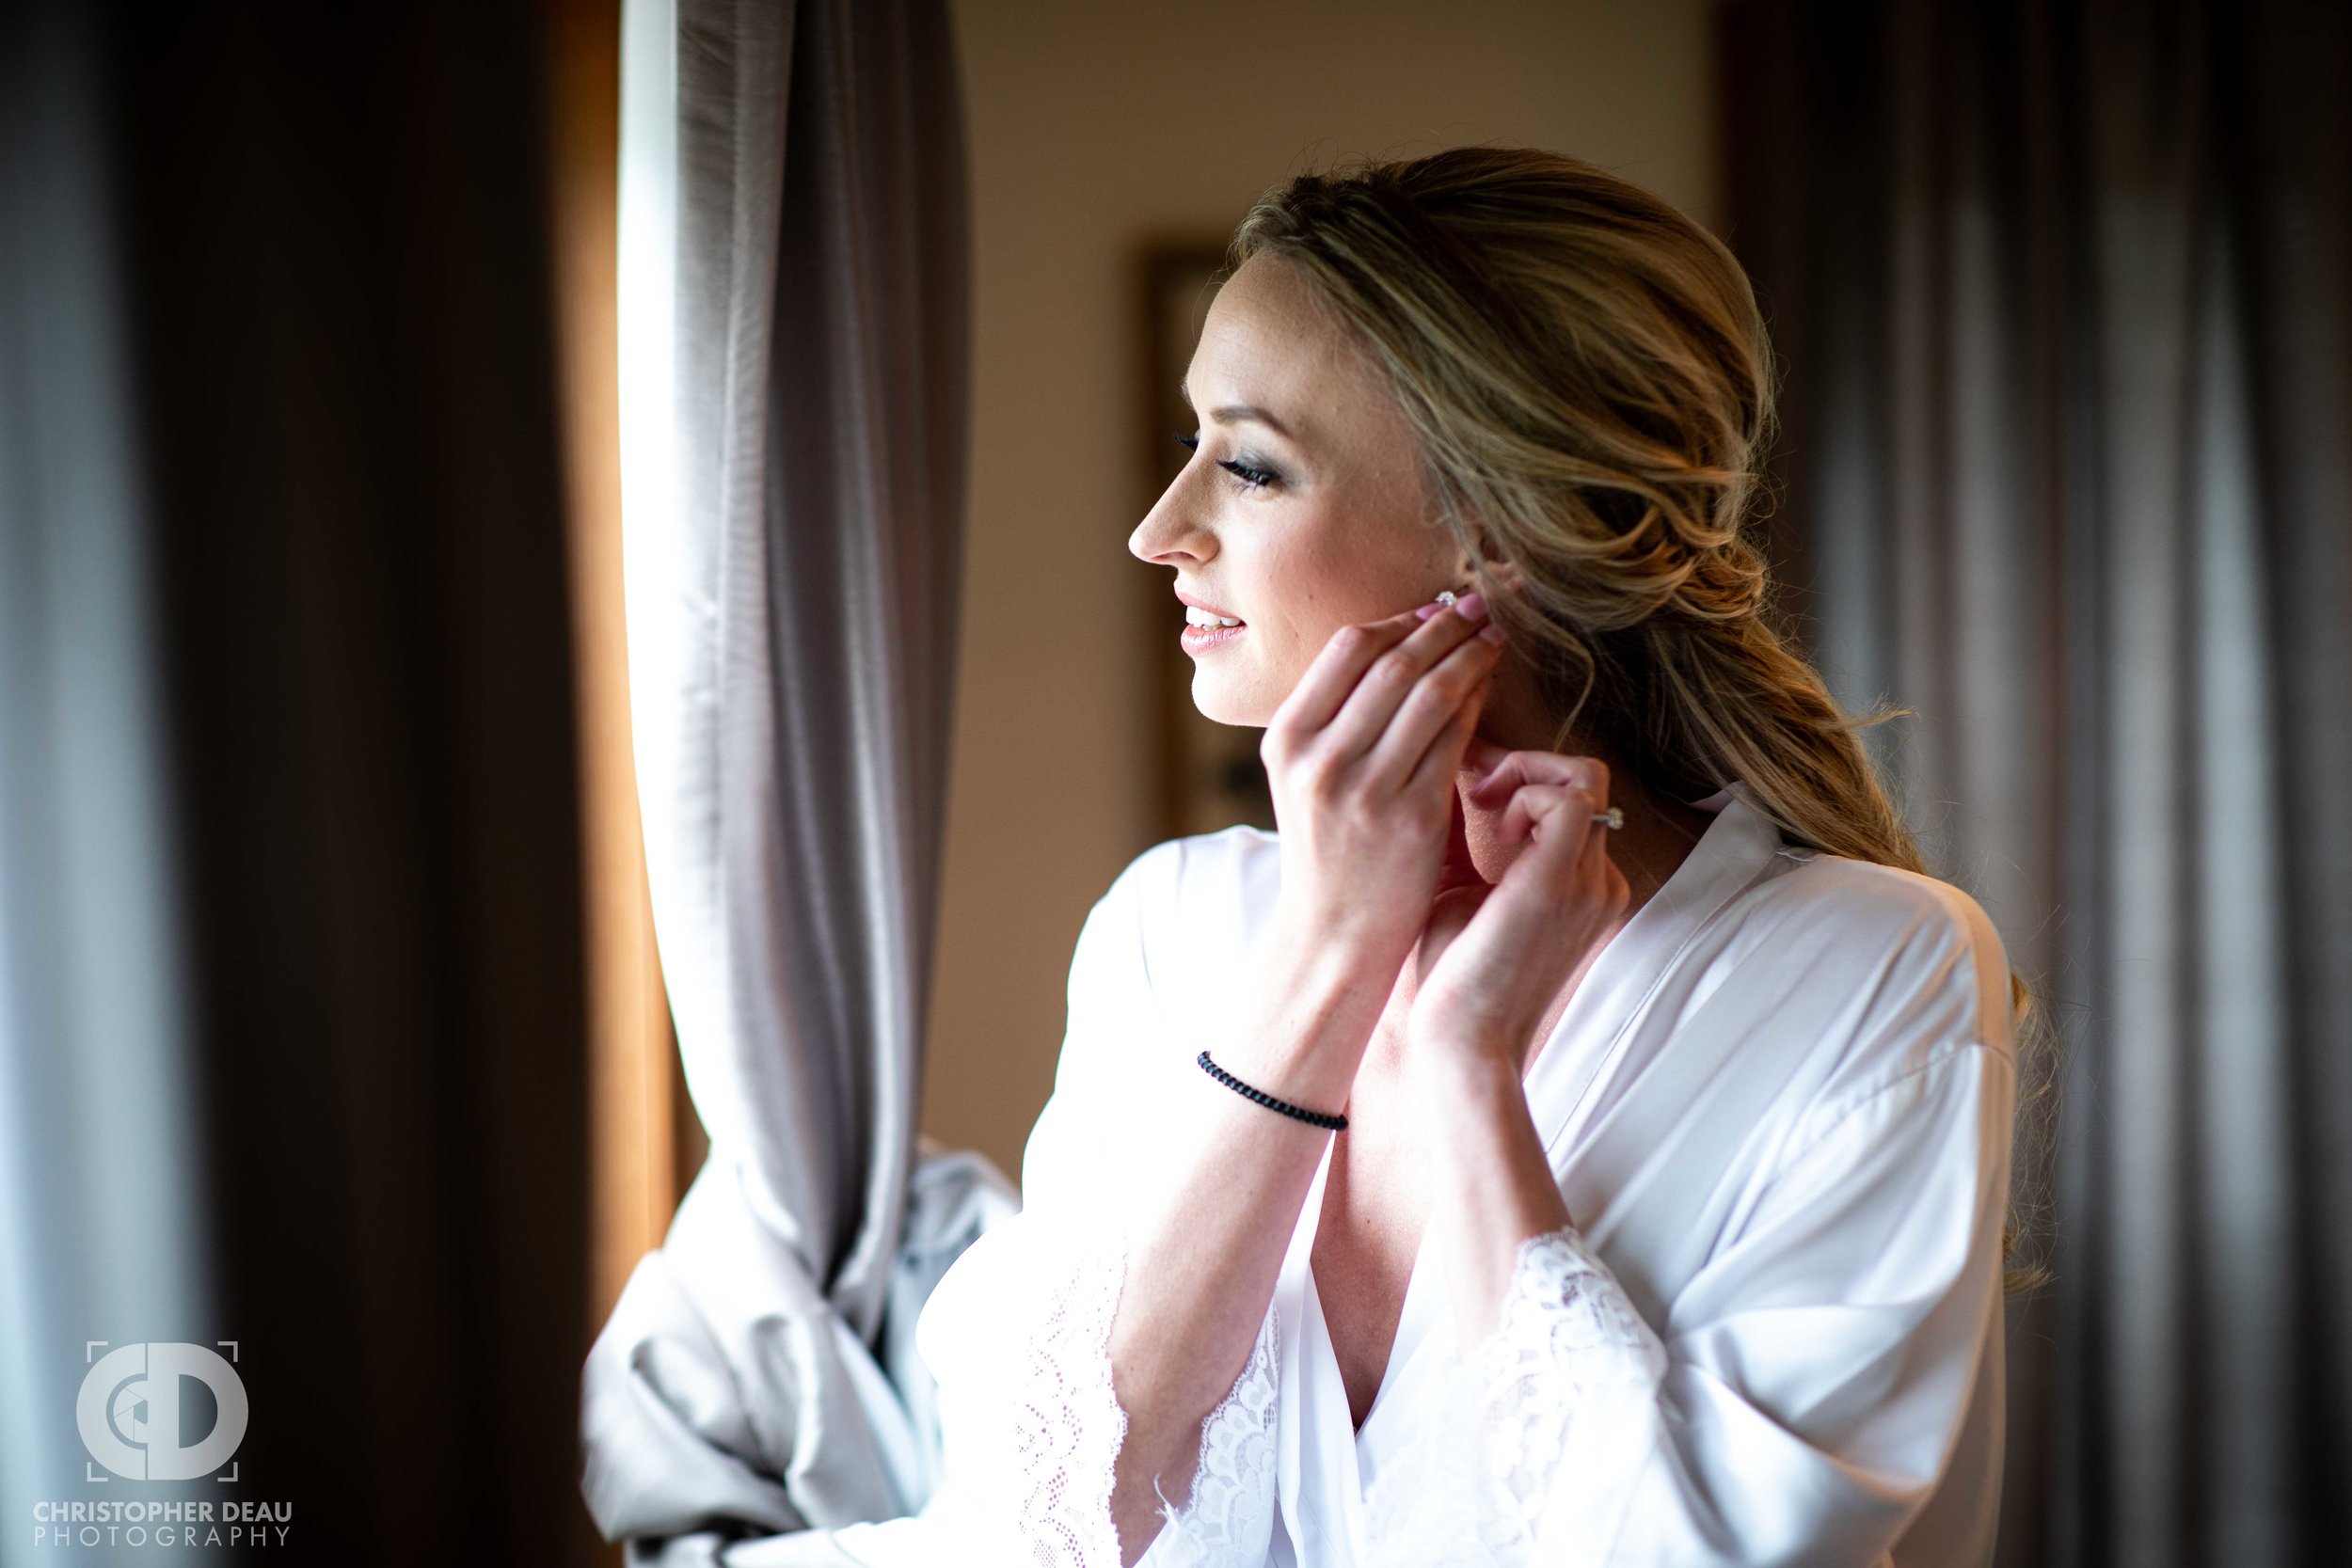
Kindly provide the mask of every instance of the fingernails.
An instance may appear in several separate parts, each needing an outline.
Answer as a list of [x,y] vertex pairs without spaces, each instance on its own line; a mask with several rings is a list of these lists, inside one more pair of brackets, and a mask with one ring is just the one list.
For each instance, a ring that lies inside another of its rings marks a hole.
[[1417,619],[1424,622],[1438,612],[1443,607],[1433,602],[1420,607],[1413,612]]
[[1483,594],[1473,591],[1456,600],[1453,608],[1467,620],[1476,621],[1486,613],[1486,604]]
[[1480,638],[1496,644],[1502,644],[1504,640],[1504,634],[1500,626],[1489,624],[1481,628],[1476,635]]

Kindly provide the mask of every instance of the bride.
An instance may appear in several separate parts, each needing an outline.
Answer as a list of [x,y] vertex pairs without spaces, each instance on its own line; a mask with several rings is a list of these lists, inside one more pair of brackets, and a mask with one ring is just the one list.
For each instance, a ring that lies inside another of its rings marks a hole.
[[1202,713],[1260,727],[1279,833],[1244,827],[1159,844],[1130,863],[1090,912],[1076,944],[1057,1085],[1025,1151],[1025,1211],[975,1243],[930,1298],[916,1341],[939,1383],[947,1480],[920,1516],[834,1531],[832,1544],[876,1568],[979,1561],[1084,1565],[1982,1564],[1991,1557],[2002,1447],[2002,1281],[2017,1002],[1999,939],[1968,895],[1931,877],[1820,678],[1765,622],[1766,573],[1747,532],[1772,372],[1750,286],[1724,246],[1669,205],[1584,163],[1545,152],[1478,148],[1290,182],[1249,212],[1186,376],[1193,455],[1128,543],[1172,572]]

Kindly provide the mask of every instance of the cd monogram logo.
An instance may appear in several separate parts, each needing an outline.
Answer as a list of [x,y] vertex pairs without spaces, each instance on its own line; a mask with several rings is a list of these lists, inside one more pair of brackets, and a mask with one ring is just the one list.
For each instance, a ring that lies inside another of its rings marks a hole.
[[[209,1347],[184,1342],[131,1343],[112,1351],[90,1367],[79,1390],[76,1419],[80,1434],[92,1458],[119,1478],[152,1481],[190,1480],[212,1473],[230,1459],[246,1433],[248,1416],[247,1393],[233,1366]],[[215,1409],[208,1433],[190,1435],[183,1396],[192,1383],[209,1388]]]

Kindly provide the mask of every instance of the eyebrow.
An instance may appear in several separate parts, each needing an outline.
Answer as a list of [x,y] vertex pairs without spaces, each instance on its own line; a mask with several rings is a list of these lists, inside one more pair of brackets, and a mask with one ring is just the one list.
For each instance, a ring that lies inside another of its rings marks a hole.
[[[1254,405],[1237,404],[1223,405],[1210,411],[1210,418],[1218,422],[1236,422],[1248,420],[1261,423],[1286,438],[1295,438],[1287,429],[1268,412]],[[1187,406],[1191,406],[1192,402],[1185,381],[1180,377],[1178,390]]]

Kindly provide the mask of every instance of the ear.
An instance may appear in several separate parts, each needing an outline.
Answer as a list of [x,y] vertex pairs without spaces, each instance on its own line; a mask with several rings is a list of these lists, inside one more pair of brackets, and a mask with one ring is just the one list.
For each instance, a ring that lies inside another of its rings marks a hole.
[[1450,531],[1456,546],[1453,562],[1454,581],[1468,584],[1477,582],[1476,568],[1484,566],[1487,577],[1498,590],[1518,595],[1525,592],[1524,577],[1518,564],[1496,546],[1493,533],[1483,518],[1473,514],[1458,519]]
[[1448,791],[1451,814],[1448,843],[1441,865],[1438,890],[1440,894],[1460,887],[1485,887],[1489,885],[1476,866],[1467,837],[1465,814],[1458,788],[1449,783]]
[[[1502,591],[1515,594],[1523,592],[1524,578],[1517,563],[1506,559],[1489,558],[1486,562],[1487,574]],[[1456,581],[1473,582],[1473,562],[1466,556],[1458,556],[1455,564]]]

